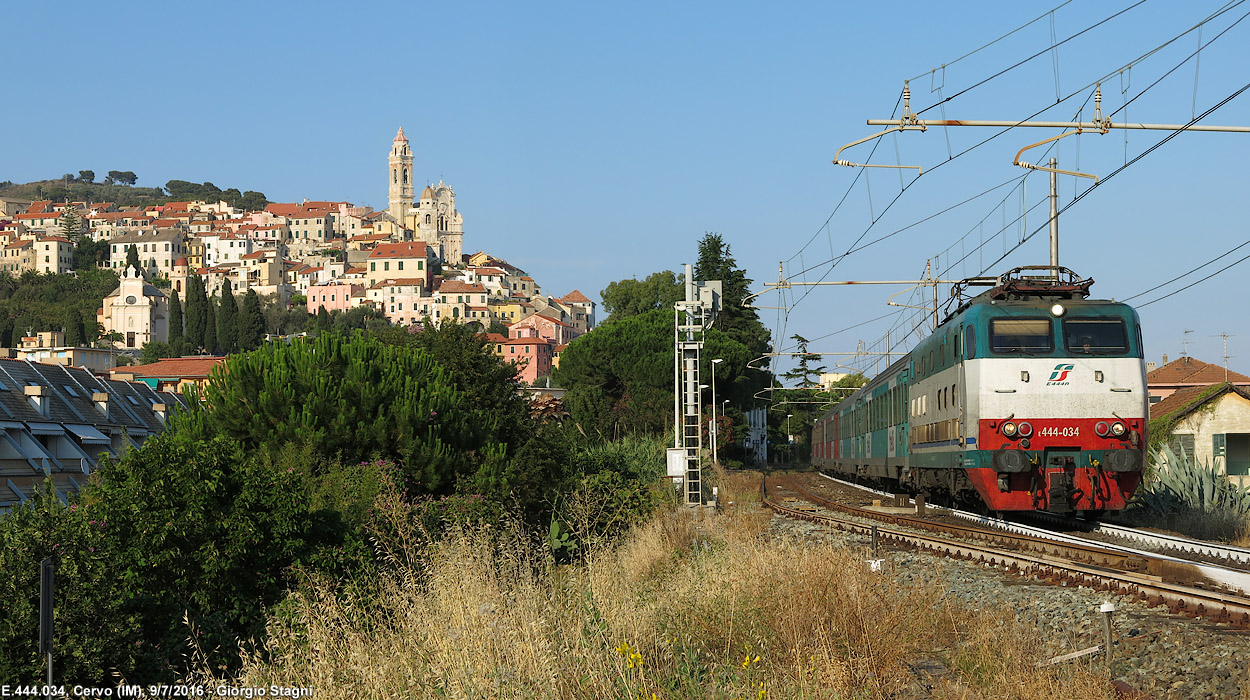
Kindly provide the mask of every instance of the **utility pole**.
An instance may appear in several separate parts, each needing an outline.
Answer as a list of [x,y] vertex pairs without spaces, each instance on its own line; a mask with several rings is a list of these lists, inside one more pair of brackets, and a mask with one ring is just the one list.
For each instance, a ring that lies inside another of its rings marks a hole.
[[1059,280],[1059,250],[1058,227],[1058,180],[1057,159],[1053,157],[1049,159],[1050,175],[1049,179],[1050,189],[1050,219],[1049,224],[1050,246],[1050,265],[1056,280]]

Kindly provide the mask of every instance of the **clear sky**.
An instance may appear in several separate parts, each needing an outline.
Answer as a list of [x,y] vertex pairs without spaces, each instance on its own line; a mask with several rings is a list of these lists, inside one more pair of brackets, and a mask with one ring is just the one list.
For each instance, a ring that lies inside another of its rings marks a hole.
[[[1059,133],[1056,129],[1014,129],[959,157],[947,160],[1000,131],[982,128],[936,129],[881,138],[872,163],[922,165],[925,170],[853,170],[830,164],[839,146],[875,132],[864,120],[892,116],[905,78],[914,78],[912,108],[930,118],[1069,120],[1081,106],[1091,115],[1091,82],[1104,76],[1104,115],[1128,105],[1129,122],[1184,123],[1246,85],[1250,18],[1216,38],[1250,11],[1250,2],[1043,2],[887,3],[411,3],[19,3],[8,7],[0,57],[7,69],[0,180],[27,181],[85,169],[135,171],[141,185],[158,186],[173,178],[262,191],[272,200],[340,199],[383,209],[386,203],[386,154],[400,125],[413,142],[416,179],[452,184],[465,220],[465,251],[485,249],[527,269],[552,294],[578,289],[595,298],[608,282],[693,263],[696,242],[708,230],[722,234],[759,289],[776,279],[779,260],[794,280],[916,279],[933,258],[944,279],[976,274],[1045,223],[1047,175],[1037,172],[1013,190],[1024,171],[1010,164],[1018,149]],[[1061,263],[1096,279],[1095,296],[1129,298],[1250,240],[1244,212],[1250,134],[1181,134],[1096,188],[1061,216]],[[1188,328],[1192,356],[1221,363],[1221,332],[1228,332],[1231,368],[1250,373],[1250,330],[1245,296],[1249,261],[1193,288],[1141,309],[1148,359],[1179,355]],[[849,352],[916,323],[898,315],[823,338],[834,331],[898,310],[885,300],[902,287],[815,288],[787,312],[763,310],[764,320],[785,336],[801,332],[817,351]],[[1165,137],[1167,132],[1069,136],[1048,153],[1034,148],[1023,160],[1045,160],[1105,177]],[[992,269],[1047,262],[1045,228]],[[1250,94],[1242,94],[1200,123],[1250,125]],[[1004,182],[1003,187],[847,257],[831,270],[828,261],[855,246],[909,226]],[[1250,254],[1249,245],[1195,275],[1132,301],[1144,303]],[[1122,72],[1124,67],[1222,9],[1223,15]],[[1060,177],[1062,207],[1093,180]],[[966,92],[958,93],[1041,51],[1041,56]],[[874,146],[867,142],[842,155],[862,163]],[[1039,17],[1043,18],[984,50],[960,57]],[[1046,48],[1123,11],[1051,52]],[[782,306],[770,292],[758,304]],[[1196,61],[1184,58],[1208,41]]]

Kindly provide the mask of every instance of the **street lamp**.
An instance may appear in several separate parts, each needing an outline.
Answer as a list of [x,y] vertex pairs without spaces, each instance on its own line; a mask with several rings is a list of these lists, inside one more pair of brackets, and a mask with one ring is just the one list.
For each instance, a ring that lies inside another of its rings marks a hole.
[[718,463],[717,442],[718,424],[716,418],[717,418],[715,382],[715,375],[716,365],[723,362],[723,358],[717,358],[712,360],[713,367],[711,381],[713,417],[712,428],[710,435],[712,441],[713,463]]

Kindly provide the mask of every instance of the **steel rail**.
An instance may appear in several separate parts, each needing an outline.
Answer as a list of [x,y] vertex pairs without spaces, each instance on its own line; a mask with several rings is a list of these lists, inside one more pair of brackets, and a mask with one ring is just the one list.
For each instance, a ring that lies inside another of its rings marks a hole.
[[[1007,551],[969,543],[954,542],[923,534],[876,528],[879,541],[902,547],[909,547],[1002,568],[1014,573],[1081,585],[1141,598],[1149,605],[1166,605],[1173,613],[1184,614],[1243,627],[1250,626],[1250,598],[1241,597],[1162,581],[1156,576],[1091,566],[1054,557]],[[819,514],[791,508],[769,498],[767,480],[765,476],[761,481],[761,499],[765,506],[787,517],[812,522],[863,535],[871,535],[875,527],[835,516]]]
[[[1195,573],[1200,577],[1208,579],[1230,591],[1250,593],[1250,572],[1221,565],[1196,561],[1104,542],[1091,543],[1089,539],[1064,533],[1060,533],[975,513],[951,509],[942,509],[950,515],[972,521],[984,527],[989,527],[1031,538],[1046,539],[1078,545],[1098,547],[1123,553],[1131,562],[1134,557],[1147,560],[1146,571],[1156,574],[1166,571],[1192,578]],[[880,491],[822,474],[823,477],[835,482],[884,496],[894,496],[888,492]],[[1055,515],[1039,511],[1029,514],[1059,521],[1064,520]],[[1207,544],[1181,538],[1170,538],[1199,545]],[[1144,536],[1152,534],[1136,530]],[[1174,565],[1179,565],[1185,569],[1177,569]]]

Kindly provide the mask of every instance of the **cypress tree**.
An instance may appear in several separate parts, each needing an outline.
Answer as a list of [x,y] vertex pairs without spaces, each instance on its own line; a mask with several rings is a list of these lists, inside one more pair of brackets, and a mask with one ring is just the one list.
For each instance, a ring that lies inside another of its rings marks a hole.
[[330,330],[331,326],[331,321],[330,314],[324,306],[320,306],[317,313],[315,327],[318,334],[324,333]]
[[64,324],[64,328],[65,336],[64,341],[67,346],[74,347],[80,347],[85,344],[85,340],[83,336],[83,320],[80,311],[76,308],[70,308],[66,313]]
[[131,244],[127,249],[126,267],[133,267],[142,271],[140,266],[138,250],[136,245]]
[[238,333],[238,339],[237,346],[240,351],[248,351],[258,349],[264,341],[265,323],[259,298],[254,289],[249,289],[244,298],[237,321]]
[[211,355],[217,355],[221,354],[217,344],[216,321],[216,315],[214,306],[206,298],[205,303],[205,325],[204,334],[202,340],[202,346],[207,353]]
[[238,328],[237,321],[238,307],[231,288],[232,286],[229,281],[225,281],[221,289],[217,313],[216,333],[219,352],[223,354],[232,354],[237,352]]
[[182,305],[178,293],[175,291],[171,293],[169,308],[169,342],[176,356],[181,356],[185,354],[184,325],[184,315]]

